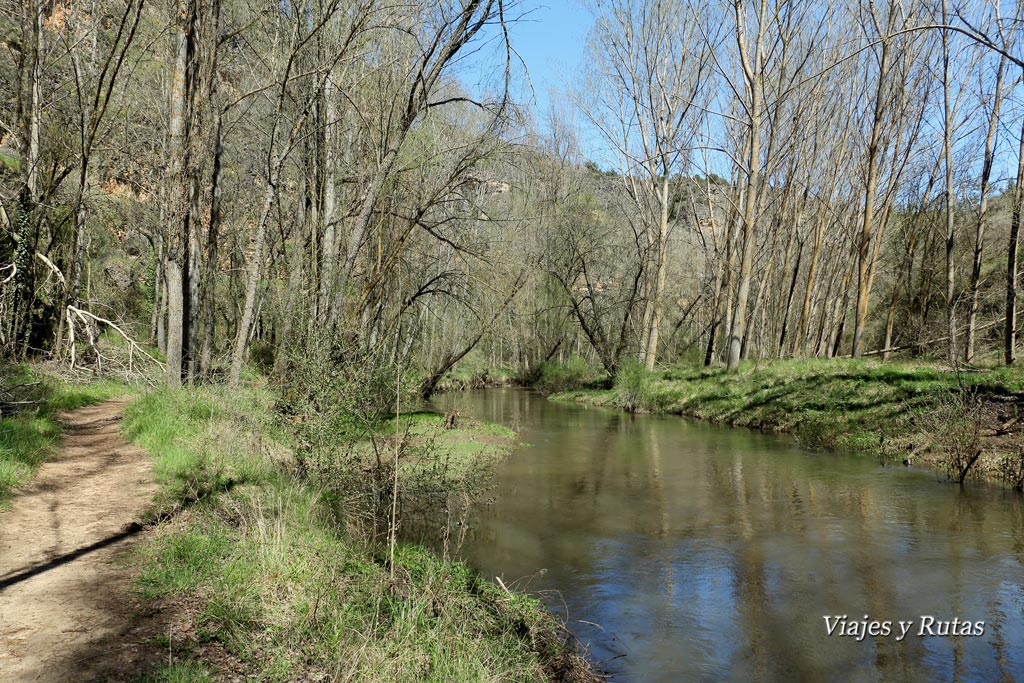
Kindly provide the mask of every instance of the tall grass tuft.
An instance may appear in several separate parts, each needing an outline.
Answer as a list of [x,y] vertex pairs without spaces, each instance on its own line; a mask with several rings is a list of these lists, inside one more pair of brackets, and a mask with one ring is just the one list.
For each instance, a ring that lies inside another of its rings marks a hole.
[[642,363],[632,360],[623,364],[617,374],[614,387],[617,404],[626,411],[631,413],[652,411],[656,408],[656,394],[654,390],[653,376]]

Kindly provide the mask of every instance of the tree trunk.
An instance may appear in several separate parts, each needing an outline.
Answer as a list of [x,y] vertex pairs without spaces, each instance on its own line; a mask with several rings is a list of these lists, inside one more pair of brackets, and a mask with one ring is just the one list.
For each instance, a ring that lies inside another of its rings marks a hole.
[[[947,356],[951,365],[956,362],[955,293],[955,271],[954,252],[955,242],[953,210],[955,202],[953,182],[952,151],[952,111],[950,97],[950,88],[948,31],[942,30],[944,119],[943,136],[943,152],[945,168],[945,215],[946,237],[946,301],[947,335],[948,339]],[[943,24],[948,23],[948,0],[943,0],[942,5]]]
[[789,289],[781,318],[782,322],[781,330],[778,345],[778,356],[780,359],[784,357],[789,318],[796,287],[803,254],[803,240],[798,240],[796,260],[792,273]]
[[239,384],[242,367],[254,316],[259,280],[261,275],[267,228],[276,195],[279,169],[281,162],[278,154],[273,153],[269,176],[264,195],[260,220],[257,223],[253,255],[250,261],[242,313],[236,336],[229,377],[229,385],[236,388]]
[[1004,335],[1004,357],[1007,365],[1013,365],[1015,361],[1016,341],[1016,291],[1017,287],[1019,238],[1022,210],[1024,202],[1024,122],[1022,122],[1018,158],[1018,167],[1015,188],[1013,198],[1013,204],[1008,251],[1006,311]]
[[741,357],[742,340],[746,332],[747,309],[756,241],[756,195],[758,191],[760,156],[760,93],[755,90],[755,102],[751,115],[748,149],[748,176],[742,215],[742,251],[737,292],[729,337],[727,369],[734,370],[738,368]]
[[331,299],[331,293],[335,285],[338,250],[340,243],[337,237],[338,227],[338,217],[336,213],[336,145],[333,133],[338,115],[336,85],[332,74],[328,74],[323,91],[325,106],[325,120],[323,164],[323,206],[321,216],[323,223],[322,254],[317,311],[321,315],[326,315]]
[[191,0],[179,0],[176,5],[175,40],[175,64],[171,84],[168,144],[168,186],[167,239],[165,271],[168,306],[166,353],[167,383],[171,387],[181,386],[186,352],[185,346],[190,337],[187,327],[190,315],[188,309],[191,296],[189,278],[190,207],[189,154],[185,120],[190,113],[191,87],[190,65],[196,29],[195,9]]
[[976,227],[974,255],[970,288],[970,302],[967,325],[965,348],[965,362],[969,364],[973,362],[975,351],[975,333],[979,300],[983,252],[991,174],[994,160],[994,143],[998,125],[998,118],[1002,97],[1002,84],[1007,58],[1001,57],[997,71],[993,94],[993,103],[986,137],[983,166],[980,184],[980,197],[979,212]]
[[763,36],[766,25],[766,3],[761,3],[761,12],[754,49],[754,63],[750,63],[745,42],[743,11],[741,3],[735,2],[734,10],[737,26],[737,43],[748,91],[750,95],[746,168],[747,179],[742,214],[742,252],[736,301],[729,337],[728,370],[736,370],[740,363],[743,339],[746,333],[747,319],[747,309],[756,243],[756,228],[761,158],[761,129],[763,86]]
[[858,287],[852,353],[855,358],[862,354],[863,336],[868,313],[870,248],[872,238],[876,196],[879,174],[879,144],[885,109],[884,90],[888,69],[889,47],[888,39],[882,39],[878,84],[875,92],[874,113],[867,153],[867,171],[865,189],[865,199],[857,258]]
[[656,363],[660,330],[663,314],[663,298],[666,274],[666,263],[668,247],[668,228],[670,195],[669,190],[669,178],[667,174],[662,182],[660,198],[659,235],[653,308],[646,358],[646,366],[649,371],[653,370]]
[[169,259],[165,264],[165,272],[167,299],[167,324],[169,333],[166,340],[166,374],[168,386],[177,387],[181,385],[182,377],[182,347],[183,337],[181,333],[184,318],[183,305],[183,288],[181,268],[175,260]]
[[219,230],[222,217],[222,193],[223,127],[221,106],[211,98],[214,103],[214,135],[212,168],[210,186],[210,200],[209,223],[207,227],[202,288],[203,309],[201,313],[203,329],[199,365],[200,375],[205,379],[210,378],[212,367],[212,359],[215,342],[215,313],[217,304],[216,289]]

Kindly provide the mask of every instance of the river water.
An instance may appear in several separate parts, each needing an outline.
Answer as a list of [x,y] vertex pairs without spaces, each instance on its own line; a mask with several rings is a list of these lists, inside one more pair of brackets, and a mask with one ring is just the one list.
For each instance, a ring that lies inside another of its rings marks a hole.
[[[1024,501],[1016,494],[978,485],[963,491],[928,472],[881,466],[869,456],[807,452],[786,438],[696,423],[672,416],[631,416],[614,411],[559,404],[522,390],[496,389],[441,395],[436,406],[513,427],[524,443],[497,471],[494,504],[477,514],[474,533],[462,549],[464,558],[485,575],[542,595],[617,682],[644,682],[706,680],[843,681],[1024,680]],[[847,625],[823,618],[847,616]],[[883,623],[861,628],[865,618]],[[911,622],[903,638],[899,621]]]

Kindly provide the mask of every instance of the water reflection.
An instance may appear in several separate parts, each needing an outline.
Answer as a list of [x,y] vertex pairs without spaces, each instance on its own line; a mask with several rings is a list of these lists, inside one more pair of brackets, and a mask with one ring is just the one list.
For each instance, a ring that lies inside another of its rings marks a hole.
[[[781,438],[693,423],[671,417],[642,417],[556,404],[521,390],[490,390],[442,396],[440,407],[458,406],[464,413],[513,426],[529,446],[520,448],[499,472],[496,504],[479,515],[476,532],[464,549],[465,558],[483,572],[546,594],[551,608],[567,616],[575,632],[618,681],[741,680],[1024,680],[1024,506],[1017,495],[980,487],[962,492],[926,473],[880,467],[868,458],[807,453]],[[896,634],[863,639],[827,635],[824,614],[893,621]],[[917,636],[920,616],[986,622],[983,637]],[[910,634],[897,643],[896,620],[915,620]]]

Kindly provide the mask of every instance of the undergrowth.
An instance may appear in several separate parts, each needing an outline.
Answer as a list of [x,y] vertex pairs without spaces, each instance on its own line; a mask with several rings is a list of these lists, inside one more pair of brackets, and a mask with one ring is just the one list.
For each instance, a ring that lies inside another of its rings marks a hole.
[[[552,399],[618,407],[632,411],[673,413],[733,426],[790,433],[806,447],[866,452],[890,459],[927,462],[961,480],[964,464],[976,453],[966,446],[954,450],[943,445],[952,440],[953,419],[935,420],[936,415],[949,413],[952,404],[960,421],[970,422],[970,429],[994,429],[994,425],[978,425],[973,417],[981,408],[980,404],[962,405],[958,398],[964,392],[1007,406],[1005,413],[1013,412],[1017,396],[1024,391],[1024,372],[1015,368],[996,368],[980,372],[958,373],[934,365],[854,359],[812,359],[743,363],[735,373],[721,368],[682,366],[649,373],[639,366],[624,365],[613,390],[575,389],[555,395]],[[987,454],[989,475],[997,477],[993,463],[1000,459],[1007,472],[1019,473],[1016,455]],[[986,419],[999,420],[998,412],[989,405]]]
[[[345,488],[332,485],[310,461],[300,468],[293,454],[302,431],[293,429],[303,416],[273,417],[271,394],[253,389],[237,391],[205,388],[151,393],[135,401],[128,410],[125,432],[153,454],[156,470],[170,495],[199,498],[165,523],[142,545],[140,589],[153,600],[184,596],[191,608],[189,636],[161,645],[176,655],[162,665],[154,680],[180,680],[187,673],[216,678],[216,663],[202,661],[202,644],[215,642],[260,680],[441,681],[506,681],[593,680],[582,659],[565,645],[556,619],[534,598],[508,592],[479,578],[466,565],[444,560],[421,546],[400,543],[392,566],[386,547],[355,534],[338,516]],[[497,440],[511,436],[503,429],[471,424],[443,425],[443,416],[415,413],[401,417],[396,429],[411,443],[430,439],[465,471]],[[408,457],[400,474],[410,477],[430,464]],[[394,439],[396,424],[392,421],[377,425],[382,445]],[[372,448],[362,454],[372,460]]]
[[570,390],[589,389],[606,386],[607,374],[600,368],[587,363],[583,358],[572,356],[565,363],[545,362],[540,365],[530,383],[534,388],[545,393],[556,393]]

